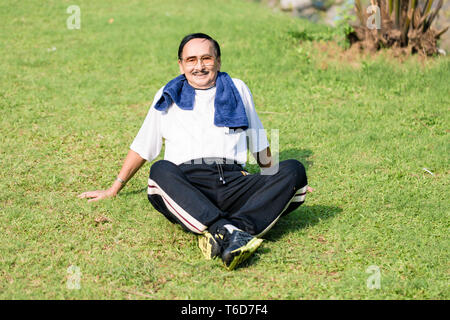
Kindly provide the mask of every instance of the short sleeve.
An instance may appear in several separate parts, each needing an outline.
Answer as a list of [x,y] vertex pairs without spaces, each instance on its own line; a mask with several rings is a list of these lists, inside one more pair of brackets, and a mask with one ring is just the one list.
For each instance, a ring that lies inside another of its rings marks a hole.
[[157,93],[154,98],[153,102],[141,127],[137,135],[129,148],[139,154],[142,158],[150,162],[154,160],[158,156],[161,151],[162,146],[161,119],[161,112],[160,112],[154,108],[156,103],[162,95],[163,87]]
[[249,89],[243,81],[238,79],[233,79],[233,80],[241,95],[244,105],[249,124],[247,131],[246,130],[249,143],[249,149],[251,153],[256,153],[266,149],[269,145],[266,132],[256,112],[254,104],[252,95]]

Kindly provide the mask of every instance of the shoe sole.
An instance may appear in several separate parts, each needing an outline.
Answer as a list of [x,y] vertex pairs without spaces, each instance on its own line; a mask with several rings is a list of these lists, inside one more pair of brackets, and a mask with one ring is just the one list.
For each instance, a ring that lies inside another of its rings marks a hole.
[[216,257],[219,253],[217,250],[214,250],[214,245],[216,245],[216,242],[213,237],[209,232],[207,232],[200,236],[199,235],[199,239],[198,244],[201,251],[206,260],[211,260]]
[[263,239],[253,238],[252,240],[248,242],[245,246],[235,250],[236,251],[234,251],[230,253],[234,256],[232,262],[227,266],[225,262],[224,264],[227,270],[233,270],[240,264],[249,258],[257,249],[261,244],[263,241]]

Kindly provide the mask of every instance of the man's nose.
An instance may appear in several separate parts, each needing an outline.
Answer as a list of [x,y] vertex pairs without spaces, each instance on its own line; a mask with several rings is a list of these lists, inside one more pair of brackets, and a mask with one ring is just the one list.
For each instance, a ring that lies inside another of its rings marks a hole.
[[201,59],[197,59],[195,66],[195,68],[201,67],[199,68],[203,69],[205,65],[204,64],[203,60]]

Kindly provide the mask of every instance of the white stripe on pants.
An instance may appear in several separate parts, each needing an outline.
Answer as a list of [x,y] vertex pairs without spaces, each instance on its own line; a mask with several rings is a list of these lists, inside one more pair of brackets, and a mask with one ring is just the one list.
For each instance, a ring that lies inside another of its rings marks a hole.
[[168,210],[180,221],[190,230],[195,233],[200,234],[204,232],[208,228],[193,217],[181,207],[170,197],[163,191],[155,181],[149,178],[148,181],[148,194],[153,195],[155,194],[161,196]]

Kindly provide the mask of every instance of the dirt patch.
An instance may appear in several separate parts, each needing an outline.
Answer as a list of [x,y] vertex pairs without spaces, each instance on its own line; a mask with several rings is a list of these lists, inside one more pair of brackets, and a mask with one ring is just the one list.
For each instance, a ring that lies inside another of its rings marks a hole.
[[336,41],[321,41],[312,43],[312,53],[311,55],[316,66],[319,69],[325,70],[332,66],[335,67],[348,67],[356,69],[360,69],[365,61],[372,60],[383,61],[387,63],[391,63],[394,67],[408,62],[413,62],[424,67],[434,63],[436,59],[424,56],[425,55],[411,55],[409,51],[402,48],[393,49],[394,48],[370,52],[358,46],[353,46],[347,49],[341,46]]
[[359,68],[362,60],[366,58],[369,54],[354,48],[346,49],[339,45],[333,41],[322,41],[318,42],[313,42],[313,50],[316,51],[314,55],[316,62],[316,66],[322,70],[326,70],[330,65],[343,64],[355,68]]

